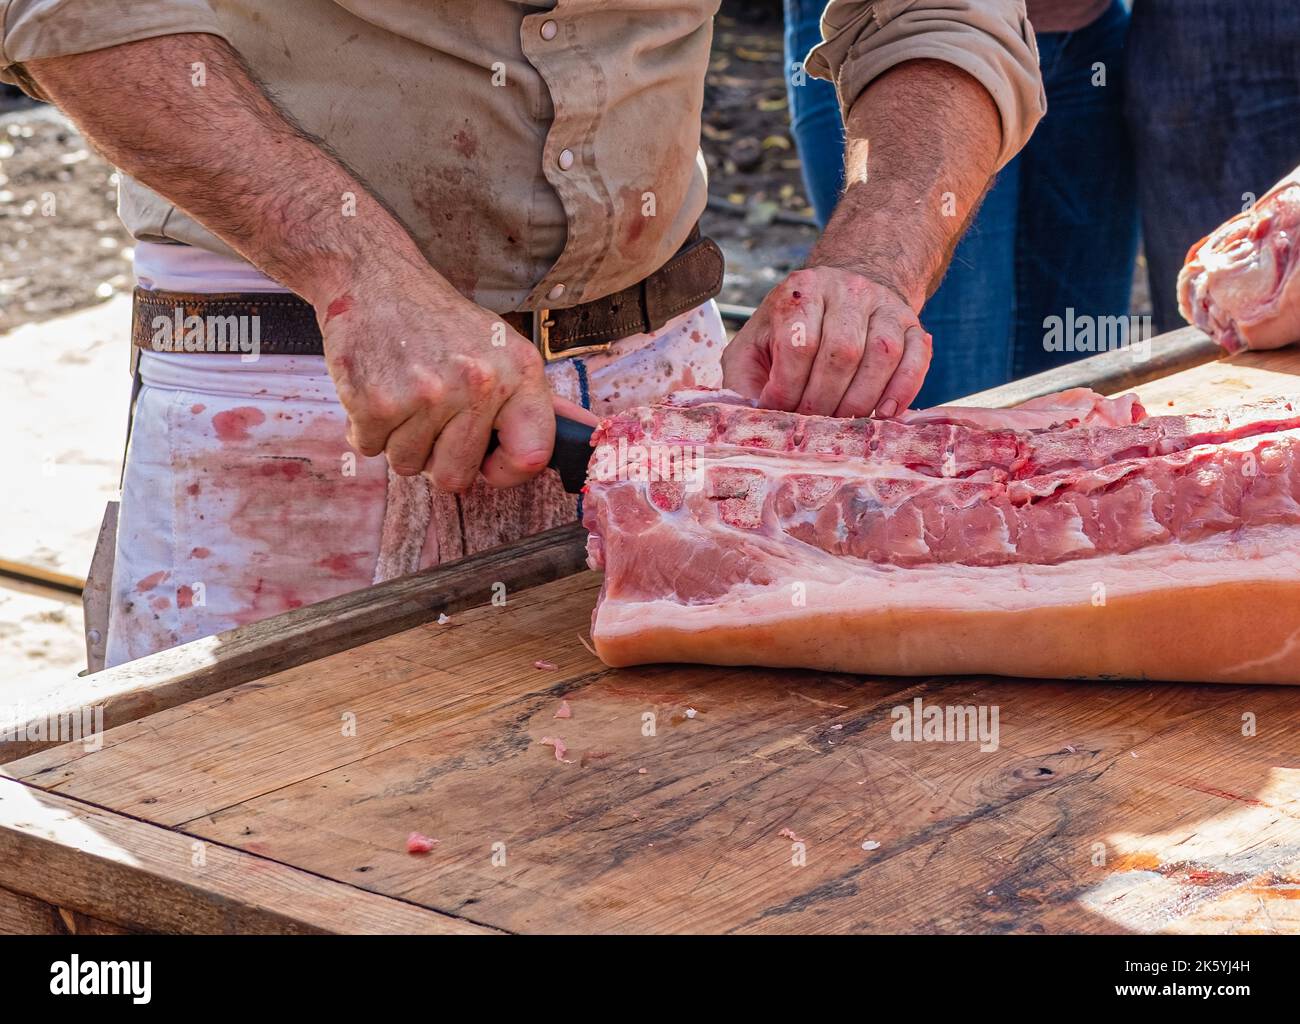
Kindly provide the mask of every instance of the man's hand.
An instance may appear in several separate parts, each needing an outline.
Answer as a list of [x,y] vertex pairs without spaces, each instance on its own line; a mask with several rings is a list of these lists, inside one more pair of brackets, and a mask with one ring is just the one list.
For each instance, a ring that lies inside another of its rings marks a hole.
[[804,270],[793,273],[772,292],[723,353],[724,384],[767,406],[819,415],[896,415],[916,397],[930,363],[931,341],[917,320],[925,298],[936,288],[953,249],[991,180],[1000,148],[1000,122],[996,106],[982,84],[954,65],[930,59],[906,61],[875,79],[854,103],[846,122],[846,190]]
[[[324,337],[327,365],[351,422],[350,441],[366,456],[385,453],[395,471],[408,475],[428,470],[439,487],[459,491],[472,485],[481,464],[488,483],[510,487],[544,468],[553,443],[554,415],[539,353],[497,317],[463,297],[428,263],[404,228],[352,173],[315,140],[285,118],[258,87],[228,44],[209,34],[176,34],[26,64],[28,74],[115,164],[186,211],[256,266],[314,305]],[[196,88],[189,79],[195,61],[208,68],[205,87]],[[496,429],[501,446],[482,462],[492,429]],[[355,207],[344,214],[343,197],[354,197]]]
[[728,386],[766,407],[813,415],[866,416],[875,411],[890,417],[906,409],[921,388],[931,355],[931,340],[906,302],[889,288],[852,271],[831,267],[813,267],[795,272],[770,293],[723,353],[724,378]]
[[[425,278],[379,289],[380,298],[372,303],[352,296],[365,291],[357,287],[327,303],[321,317],[327,364],[349,418],[349,442],[366,457],[384,453],[394,471],[404,476],[427,471],[440,489],[461,493],[472,485],[480,469],[488,483],[501,488],[522,483],[545,468],[554,442],[554,410],[539,351],[498,317],[455,293],[431,272]],[[494,428],[500,443],[484,463],[483,456]]]

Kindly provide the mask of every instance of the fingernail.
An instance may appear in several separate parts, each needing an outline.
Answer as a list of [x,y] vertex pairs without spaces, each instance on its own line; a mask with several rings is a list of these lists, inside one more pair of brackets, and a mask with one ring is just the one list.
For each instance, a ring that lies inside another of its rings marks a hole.
[[892,399],[888,399],[881,403],[877,410],[878,414],[883,417],[888,418],[892,417],[897,413],[898,405],[896,401]]

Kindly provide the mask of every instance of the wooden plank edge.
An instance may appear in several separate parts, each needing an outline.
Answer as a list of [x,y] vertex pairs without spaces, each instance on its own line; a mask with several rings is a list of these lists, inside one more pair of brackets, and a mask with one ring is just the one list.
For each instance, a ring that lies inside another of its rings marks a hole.
[[97,920],[132,930],[161,933],[237,934],[503,934],[499,930],[296,868],[281,862],[137,819],[82,801],[38,789],[15,779],[0,778],[0,889]]
[[1103,394],[1114,394],[1222,357],[1225,353],[1210,337],[1197,328],[1187,327],[1151,338],[1149,358],[1138,358],[1131,349],[1118,349],[1092,356],[953,401],[951,405],[970,407],[1004,408],[1032,399],[1076,387],[1089,387]]
[[536,534],[511,544],[172,648],[98,673],[73,678],[42,695],[39,705],[23,710],[18,720],[0,721],[0,764],[67,741],[68,735],[48,739],[48,725],[67,715],[105,730],[155,712],[423,624],[442,612],[451,614],[488,601],[492,584],[500,581],[511,591],[538,585],[585,569],[586,532],[577,522]]
[[130,929],[0,887],[0,935],[93,935],[132,934]]

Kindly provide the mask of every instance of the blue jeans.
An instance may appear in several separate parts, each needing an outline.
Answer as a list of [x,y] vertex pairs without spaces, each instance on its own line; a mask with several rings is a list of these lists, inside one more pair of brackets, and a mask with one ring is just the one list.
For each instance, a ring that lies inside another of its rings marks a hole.
[[819,224],[824,227],[833,211],[843,187],[844,128],[836,93],[831,82],[796,74],[792,65],[801,64],[809,51],[821,41],[820,18],[827,0],[784,0],[784,41],[787,91],[792,131],[800,157],[805,189]]
[[1129,89],[1126,109],[1137,158],[1144,237],[1156,326],[1161,331],[1184,325],[1176,301],[1175,280],[1190,246],[1242,209],[1300,163],[1300,9],[1295,0],[1252,0],[1248,3],[1225,3],[1220,0],[1137,0],[1127,53]]
[[[1022,152],[1000,174],[955,252],[944,281],[922,310],[922,322],[934,337],[934,359],[917,404],[932,405],[1054,366],[1087,353],[1046,352],[1044,319],[1056,315],[1126,316],[1137,245],[1137,216],[1133,161],[1123,121],[1123,49],[1129,14],[1118,0],[1103,15],[1087,27],[1073,33],[1040,33],[1037,37],[1049,111]],[[821,221],[830,215],[821,196],[837,194],[842,177],[843,141],[837,107],[835,132],[825,131],[825,90],[834,104],[833,87],[810,80],[804,87],[790,87],[792,126],[804,165],[810,196]],[[817,4],[786,0],[787,18],[805,18],[802,34],[787,24],[787,44],[807,38]],[[1106,86],[1092,85],[1096,61],[1105,65]],[[811,92],[815,84],[827,86],[821,97]]]

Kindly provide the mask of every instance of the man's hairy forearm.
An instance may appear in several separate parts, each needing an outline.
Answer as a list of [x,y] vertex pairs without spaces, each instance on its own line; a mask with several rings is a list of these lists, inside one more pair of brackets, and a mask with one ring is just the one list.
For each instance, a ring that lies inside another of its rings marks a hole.
[[[218,36],[180,33],[82,54],[31,61],[26,71],[110,161],[184,210],[267,274],[319,307],[357,281],[410,271],[432,273],[408,233],[348,169],[282,115],[250,77],[235,52]],[[355,214],[344,212],[348,194],[355,196]],[[193,81],[200,64],[203,84]]]
[[852,106],[846,125],[846,191],[808,263],[850,269],[891,287],[917,311],[937,284],[957,242],[989,184],[1000,147],[1000,122],[996,106],[984,87],[960,69],[940,61],[920,60],[901,64],[874,81]]

